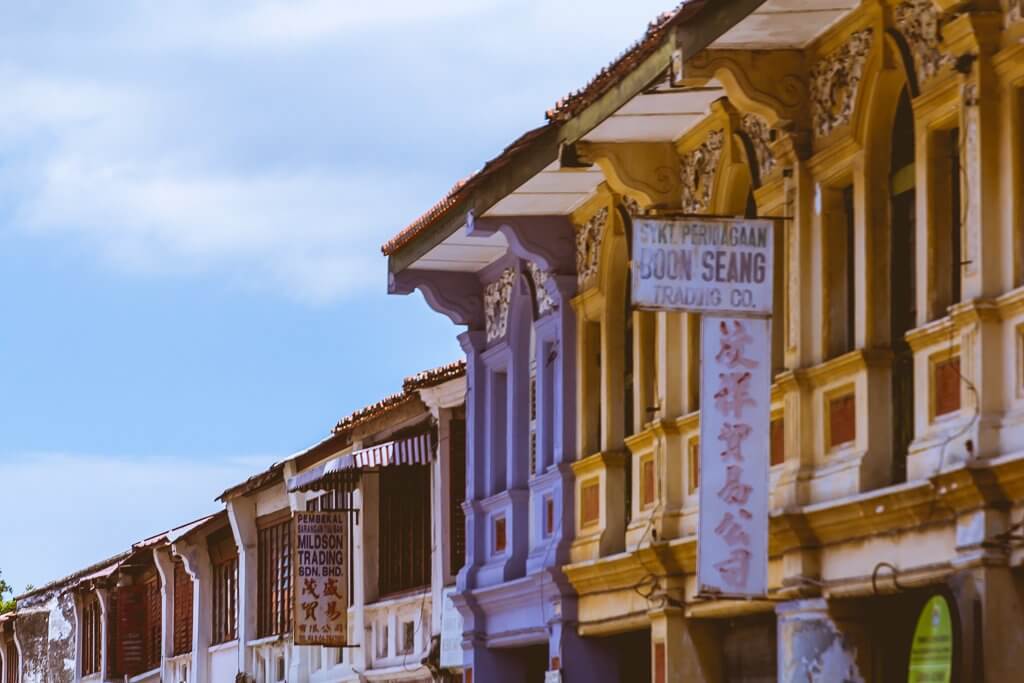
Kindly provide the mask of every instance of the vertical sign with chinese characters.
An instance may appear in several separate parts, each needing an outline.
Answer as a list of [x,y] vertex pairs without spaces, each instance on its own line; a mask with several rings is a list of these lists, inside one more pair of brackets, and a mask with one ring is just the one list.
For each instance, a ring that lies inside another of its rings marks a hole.
[[348,603],[347,586],[346,529],[347,521],[344,512],[296,512],[293,523],[294,573],[293,577],[294,641],[295,645],[316,645],[339,647],[347,646],[347,615]]
[[705,316],[702,321],[701,348],[702,359],[701,376],[700,460],[701,468],[698,549],[698,589],[700,594],[739,597],[763,596],[767,588],[771,354],[770,320],[764,319]]

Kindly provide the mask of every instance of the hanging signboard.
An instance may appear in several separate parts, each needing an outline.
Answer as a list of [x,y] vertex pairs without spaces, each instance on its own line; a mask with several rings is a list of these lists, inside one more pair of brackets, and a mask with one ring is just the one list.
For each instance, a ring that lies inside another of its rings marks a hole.
[[723,597],[763,597],[767,588],[771,357],[770,352],[770,320],[704,315],[701,328],[700,455],[701,475],[699,497],[698,570],[697,575],[699,594]]
[[669,310],[754,316],[770,316],[772,311],[773,258],[774,254],[773,221],[760,219],[637,218],[633,220],[632,283],[632,298],[635,306],[642,309]]
[[347,576],[346,535],[347,520],[344,512],[295,512],[293,524],[293,590],[294,644],[299,645],[319,645],[331,647],[343,647],[347,645],[348,580]]
[[914,634],[910,656],[908,683],[951,683],[954,658],[954,638],[953,621],[949,605],[945,597],[936,594],[925,604],[919,617]]
[[463,621],[451,598],[456,588],[450,587],[443,591],[443,604],[441,624],[440,657],[440,667],[450,669],[462,668],[463,664],[463,651],[462,647],[463,629]]

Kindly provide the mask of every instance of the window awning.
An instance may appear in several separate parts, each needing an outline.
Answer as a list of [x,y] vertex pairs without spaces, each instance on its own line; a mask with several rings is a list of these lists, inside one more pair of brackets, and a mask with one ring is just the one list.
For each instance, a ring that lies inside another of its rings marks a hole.
[[319,490],[331,488],[333,484],[347,476],[351,476],[361,469],[399,465],[426,465],[433,461],[434,453],[431,432],[424,432],[417,435],[376,445],[333,458],[311,469],[288,479],[288,492]]

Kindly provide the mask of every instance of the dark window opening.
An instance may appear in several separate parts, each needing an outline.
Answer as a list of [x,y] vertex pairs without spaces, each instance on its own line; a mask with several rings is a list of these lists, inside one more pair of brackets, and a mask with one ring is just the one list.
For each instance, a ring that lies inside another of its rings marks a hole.
[[257,637],[280,635],[290,632],[292,611],[291,606],[291,517],[280,522],[272,521],[258,529],[258,579],[257,612]]
[[[102,631],[102,622],[100,604],[98,599],[94,594],[90,594],[84,601],[81,610],[82,621],[80,627],[82,642],[81,654],[82,658],[82,672],[83,676],[99,672],[101,665]],[[7,678],[12,681],[15,679]]]
[[379,595],[384,596],[428,586],[430,582],[431,548],[430,467],[421,465],[400,465],[382,468],[380,473],[379,528]]
[[193,582],[181,559],[176,559],[174,563],[173,576],[173,651],[175,655],[185,654],[192,651],[193,620]]
[[826,249],[826,289],[828,305],[828,327],[829,331],[827,357],[834,358],[856,349],[855,333],[856,297],[855,270],[855,206],[853,185],[849,185],[841,190],[822,190],[822,195]]
[[466,494],[466,420],[460,418],[451,420],[449,424],[449,527],[450,571],[453,576],[461,569],[465,561],[466,522],[463,504]]
[[893,482],[902,482],[906,476],[906,454],[913,437],[913,354],[905,338],[907,332],[915,327],[917,315],[916,306],[915,268],[916,196],[914,181],[915,140],[913,114],[908,92],[904,89],[899,102],[892,133],[890,251],[890,331],[894,355],[892,378],[893,416]]
[[212,625],[211,644],[218,644],[235,640],[237,636],[238,563],[237,549],[229,526],[210,534],[207,540],[207,544],[212,566],[212,609],[211,613]]

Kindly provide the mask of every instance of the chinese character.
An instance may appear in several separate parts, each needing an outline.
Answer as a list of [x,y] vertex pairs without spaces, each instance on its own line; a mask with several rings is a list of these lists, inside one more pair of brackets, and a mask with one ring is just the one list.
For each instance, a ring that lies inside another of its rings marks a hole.
[[726,512],[719,525],[714,529],[715,533],[722,537],[729,546],[742,545],[750,545],[750,538],[733,516],[731,512]]
[[751,486],[739,482],[743,472],[742,467],[735,465],[729,465],[726,469],[726,482],[722,489],[718,491],[718,496],[728,504],[737,504],[741,505],[746,504],[752,490]]
[[316,588],[316,584],[315,580],[311,578],[306,578],[304,586],[302,593],[304,595],[310,595],[315,598],[321,597],[317,594]]
[[319,604],[319,601],[309,601],[301,603],[301,607],[305,612],[305,619],[313,621],[317,620],[316,619],[316,610]]
[[732,459],[738,462],[743,462],[743,457],[741,451],[741,442],[747,438],[753,429],[749,425],[741,423],[731,423],[725,422],[722,427],[718,439],[726,444],[726,449],[720,454],[723,460]]
[[747,406],[757,406],[756,402],[749,396],[749,381],[751,377],[751,372],[737,372],[719,373],[722,385],[718,392],[714,394],[716,408],[721,414],[726,415],[732,413],[735,418],[743,418],[743,408]]
[[742,322],[738,320],[733,321],[733,332],[729,331],[727,322],[723,320],[720,324],[721,339],[719,352],[714,356],[718,362],[730,368],[742,367],[750,369],[758,367],[758,362],[744,357],[744,348],[753,341],[752,337],[748,334]]
[[343,599],[344,597],[339,591],[337,579],[333,578],[328,578],[325,585],[324,592],[324,596],[332,596]]
[[723,580],[729,585],[735,588],[741,589],[746,587],[750,561],[751,553],[744,549],[735,549],[730,552],[730,558],[717,563],[714,566],[719,572]]
[[331,621],[335,620],[343,614],[338,610],[337,605],[337,601],[332,600],[327,602],[327,615]]

